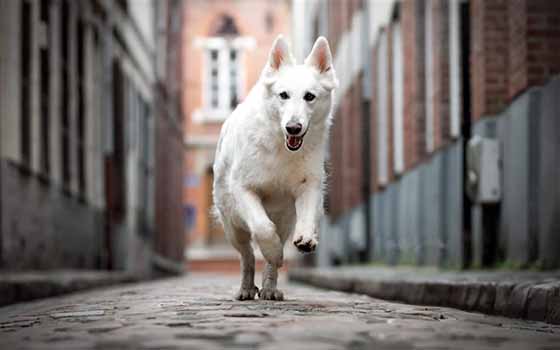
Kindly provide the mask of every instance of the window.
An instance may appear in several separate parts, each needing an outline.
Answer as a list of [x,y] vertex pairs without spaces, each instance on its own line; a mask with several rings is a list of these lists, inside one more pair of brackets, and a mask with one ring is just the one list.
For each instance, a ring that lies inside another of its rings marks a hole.
[[244,51],[255,46],[254,38],[241,36],[233,17],[226,15],[218,17],[208,37],[196,39],[196,45],[202,49],[204,68],[202,79],[203,87],[202,107],[194,112],[193,118],[194,122],[222,122],[234,110],[242,97],[244,73],[242,64]]
[[394,145],[393,149],[394,153],[394,162],[393,167],[396,173],[401,173],[404,169],[403,138],[403,117],[404,111],[403,96],[404,92],[403,83],[403,61],[401,27],[400,22],[395,22],[392,26],[392,59],[393,57],[392,68],[393,88],[392,95],[393,117],[393,139]]
[[265,16],[265,24],[266,30],[268,33],[272,33],[274,29],[274,16],[272,12],[268,10]]
[[218,115],[222,114],[224,118],[236,107],[239,102],[240,90],[241,83],[240,78],[240,51],[225,39],[219,38],[213,38],[211,48],[207,49],[206,55],[207,73],[205,78],[206,92],[206,98],[205,109],[211,114]]
[[70,4],[68,0],[64,0],[61,6],[60,53],[61,90],[60,99],[60,103],[62,108],[61,113],[61,146],[62,154],[61,158],[62,180],[62,185],[67,192],[70,187],[70,110],[69,106],[70,92],[70,85],[69,63],[70,54],[69,39]]
[[112,131],[110,136],[112,153],[110,158],[109,173],[110,173],[107,186],[109,193],[110,210],[113,214],[115,219],[120,220],[126,212],[126,198],[127,180],[125,175],[127,164],[125,145],[125,132],[126,94],[128,85],[118,59],[114,57],[112,65],[112,119],[111,123]]
[[86,39],[85,34],[85,23],[81,18],[78,22],[77,39],[77,63],[78,101],[77,124],[77,148],[78,170],[78,188],[81,199],[85,199],[86,191],[86,172],[85,168],[86,158],[86,141],[85,137],[86,119],[85,121],[86,109],[85,86],[86,82],[85,69],[86,45],[84,45]]
[[238,102],[238,75],[237,52],[235,49],[231,49],[230,52],[230,67],[229,65],[230,71],[230,108],[233,109],[237,106]]
[[382,32],[379,38],[379,43],[377,53],[377,65],[376,69],[377,85],[377,93],[376,97],[377,111],[377,169],[378,183],[381,185],[385,185],[388,181],[388,102],[387,89],[384,88],[388,80],[388,76],[387,72],[388,66],[388,55],[387,34],[386,32]]
[[147,238],[150,234],[150,224],[153,213],[152,205],[154,169],[154,149],[155,145],[154,140],[154,121],[150,114],[151,114],[149,105],[140,97],[136,100],[138,104],[137,107],[139,126],[139,179],[138,183],[139,203],[140,232]]
[[209,79],[210,87],[210,92],[211,108],[216,109],[219,107],[219,73],[219,64],[218,60],[219,54],[218,50],[214,49],[209,51],[210,57],[209,61],[210,71],[210,75]]
[[424,20],[425,28],[425,88],[425,95],[426,133],[426,151],[431,152],[434,148],[434,106],[433,102],[434,96],[434,83],[433,78],[434,70],[432,49],[433,47],[433,27],[432,4],[430,0],[426,0],[424,8],[425,14]]
[[20,145],[22,166],[31,167],[31,113],[31,90],[32,86],[31,75],[33,31],[32,24],[32,4],[28,1],[21,2],[21,40],[20,53],[21,69],[20,74],[21,78],[20,105],[21,120],[20,129]]
[[50,84],[50,53],[49,49],[50,45],[50,0],[45,0],[38,3],[41,7],[40,12],[41,16],[40,17],[45,29],[47,40],[40,49],[40,111],[41,143],[41,159],[40,168],[41,172],[44,176],[48,177],[50,170],[50,104],[49,102],[51,97]]

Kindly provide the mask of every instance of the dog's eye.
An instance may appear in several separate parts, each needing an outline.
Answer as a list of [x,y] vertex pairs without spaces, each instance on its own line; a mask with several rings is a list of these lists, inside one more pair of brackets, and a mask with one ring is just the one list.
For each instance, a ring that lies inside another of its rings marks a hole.
[[309,92],[308,92],[303,96],[305,97],[303,97],[305,101],[310,102],[314,100],[316,96],[313,94]]
[[279,95],[281,99],[285,100],[289,99],[289,97],[288,93],[284,91],[285,92],[281,92]]

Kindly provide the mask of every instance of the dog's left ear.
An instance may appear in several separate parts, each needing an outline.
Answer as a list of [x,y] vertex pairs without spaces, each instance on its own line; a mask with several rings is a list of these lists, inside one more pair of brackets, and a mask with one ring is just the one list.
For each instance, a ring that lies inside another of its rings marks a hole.
[[338,86],[338,82],[332,63],[332,54],[328,42],[325,37],[320,36],[314,44],[310,54],[305,60],[305,64],[314,68],[318,71],[321,77],[321,81],[326,89],[331,90]]

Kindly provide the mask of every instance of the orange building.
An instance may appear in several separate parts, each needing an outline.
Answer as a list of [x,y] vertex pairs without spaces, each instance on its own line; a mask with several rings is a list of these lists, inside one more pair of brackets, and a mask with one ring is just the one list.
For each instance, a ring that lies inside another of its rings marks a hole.
[[183,96],[184,132],[187,149],[184,165],[184,179],[183,183],[184,211],[186,223],[187,255],[190,260],[213,258],[217,260],[236,257],[226,243],[223,233],[218,225],[215,225],[209,213],[212,203],[212,164],[221,125],[238,103],[243,100],[259,77],[261,70],[267,59],[269,49],[277,35],[281,33],[289,37],[290,25],[290,1],[238,0],[234,1],[220,0],[213,1],[201,0],[186,0],[185,5],[183,35]]

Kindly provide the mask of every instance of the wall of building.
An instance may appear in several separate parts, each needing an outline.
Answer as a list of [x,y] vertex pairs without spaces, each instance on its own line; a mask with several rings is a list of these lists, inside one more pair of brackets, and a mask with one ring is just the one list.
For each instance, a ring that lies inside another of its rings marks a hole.
[[[299,8],[299,17],[313,18],[318,23],[300,38],[310,41],[318,35],[326,35],[334,50],[336,70],[342,82],[338,95],[330,149],[328,213],[322,224],[320,249],[316,259],[322,265],[369,260],[409,264],[455,267],[485,266],[500,264],[521,267],[536,266],[544,268],[559,267],[558,261],[551,252],[559,249],[558,240],[551,235],[557,229],[558,193],[549,176],[557,176],[558,168],[555,164],[560,130],[551,118],[559,106],[552,99],[557,87],[558,59],[552,49],[560,38],[557,28],[558,4],[550,1],[463,1],[424,0],[420,1],[326,1]],[[501,178],[503,197],[498,205],[473,205],[464,191],[466,143],[473,134],[499,139],[501,157]],[[395,67],[399,53],[399,27],[403,70]],[[370,28],[368,36],[356,28]],[[356,60],[362,52],[367,52],[366,59]],[[397,76],[404,80],[400,91]],[[299,43],[300,48],[310,43]]]
[[[2,2],[0,74],[7,88],[0,91],[1,127],[1,186],[0,268],[12,269],[85,268],[115,268],[143,273],[151,271],[154,236],[168,234],[155,228],[154,202],[155,198],[155,121],[163,117],[155,113],[155,61],[153,38],[143,37],[155,32],[137,19],[154,16],[153,2],[53,1],[26,0],[19,2]],[[182,143],[181,132],[177,126],[174,139]],[[178,93],[169,97],[178,106]],[[180,165],[174,165],[176,178],[181,169]],[[175,149],[175,159],[182,159]]]
[[164,67],[156,74],[157,78],[156,101],[155,112],[158,116],[155,123],[155,197],[155,253],[159,262],[163,261],[163,267],[173,265],[178,269],[184,259],[184,247],[185,243],[184,228],[183,198],[181,189],[183,185],[183,162],[185,151],[183,132],[183,116],[181,108],[181,103],[183,88],[182,71],[182,52],[183,4],[182,0],[176,0],[165,2],[157,2],[156,11],[156,23],[158,35],[156,42],[164,44],[162,52],[166,54],[156,55],[156,67]]

